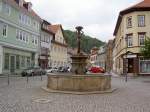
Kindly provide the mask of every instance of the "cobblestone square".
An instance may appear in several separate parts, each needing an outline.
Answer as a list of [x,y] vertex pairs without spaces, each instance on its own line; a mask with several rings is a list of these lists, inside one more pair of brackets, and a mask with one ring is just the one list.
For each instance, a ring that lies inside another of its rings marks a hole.
[[127,83],[125,82],[123,77],[119,78],[112,78],[112,83],[113,87],[119,88],[116,91],[111,94],[104,94],[82,95],[60,94],[48,93],[41,89],[42,86],[46,85],[46,83],[47,79],[45,75],[42,82],[40,77],[30,77],[28,83],[26,82],[26,78],[18,77],[11,77],[10,80],[10,85],[8,86],[7,82],[7,78],[0,78],[0,112],[150,112],[150,77],[145,77],[129,78]]

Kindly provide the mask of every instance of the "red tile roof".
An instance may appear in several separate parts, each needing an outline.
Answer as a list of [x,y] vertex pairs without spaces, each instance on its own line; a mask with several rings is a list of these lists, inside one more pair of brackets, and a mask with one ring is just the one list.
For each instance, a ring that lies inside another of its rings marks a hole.
[[[67,42],[65,35],[64,37],[64,32],[61,24],[57,24],[55,25],[49,25],[49,29],[52,33],[56,34],[59,29],[60,28],[62,32],[63,36],[64,40],[65,38],[66,44]],[[54,43],[60,43],[55,41],[57,40],[53,40]],[[66,45],[65,44],[65,46],[66,46]]]
[[140,11],[150,11],[150,0],[145,0],[141,2],[136,4],[137,5],[134,5],[126,9],[122,10],[119,14],[117,22],[114,33],[115,36],[117,32],[119,27],[122,20],[122,17],[126,14],[131,13],[129,12]]
[[57,25],[49,25],[49,27],[50,31],[54,33],[55,35],[59,29],[60,27],[61,29],[61,25],[59,24]]

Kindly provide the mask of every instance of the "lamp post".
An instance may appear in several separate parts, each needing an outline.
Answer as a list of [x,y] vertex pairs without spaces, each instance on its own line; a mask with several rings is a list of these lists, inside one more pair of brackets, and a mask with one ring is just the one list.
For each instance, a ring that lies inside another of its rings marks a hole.
[[128,79],[127,70],[127,65],[128,63],[127,58],[127,54],[128,42],[128,37],[126,35],[125,39],[126,45],[126,51],[125,55],[126,53],[125,57],[126,55],[125,60],[125,81],[126,83]]

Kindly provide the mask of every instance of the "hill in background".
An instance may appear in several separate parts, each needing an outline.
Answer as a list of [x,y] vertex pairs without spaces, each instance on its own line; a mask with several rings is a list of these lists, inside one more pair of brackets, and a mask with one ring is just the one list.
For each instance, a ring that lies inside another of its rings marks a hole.
[[[89,53],[90,53],[90,50],[94,47],[99,47],[105,44],[105,43],[97,39],[90,36],[84,35],[83,35],[81,39],[81,48],[84,52]],[[68,30],[64,30],[64,35],[67,40],[68,46],[74,48],[78,47],[77,46],[77,42],[76,33],[72,31]]]

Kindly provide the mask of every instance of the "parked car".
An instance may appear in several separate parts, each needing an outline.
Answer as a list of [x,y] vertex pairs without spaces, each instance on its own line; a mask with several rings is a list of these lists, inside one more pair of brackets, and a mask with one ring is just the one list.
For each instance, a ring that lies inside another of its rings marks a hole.
[[21,76],[34,76],[45,75],[46,73],[47,72],[43,69],[39,67],[29,67],[31,68],[24,69],[21,74],[23,75]]
[[91,67],[88,71],[92,73],[105,73],[105,70],[101,67]]
[[55,70],[51,67],[49,67],[46,69],[46,73],[53,73],[54,71]]
[[68,69],[70,68],[66,67],[59,67],[58,70],[58,72],[69,72]]
[[58,72],[58,68],[56,67],[51,68],[53,69],[53,72]]

